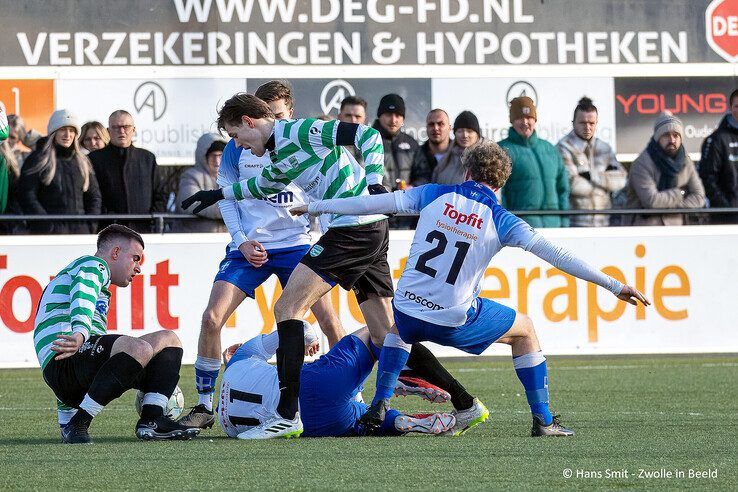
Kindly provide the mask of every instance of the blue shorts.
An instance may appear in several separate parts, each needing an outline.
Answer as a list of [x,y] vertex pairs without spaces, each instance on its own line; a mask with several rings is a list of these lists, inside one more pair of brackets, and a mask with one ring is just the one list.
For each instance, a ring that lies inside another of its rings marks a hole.
[[493,343],[501,337],[512,327],[516,315],[516,311],[508,307],[485,298],[477,298],[467,313],[467,321],[464,325],[457,327],[442,326],[418,319],[393,309],[396,326],[403,341],[411,344],[416,342],[429,341],[445,346],[451,346],[472,354],[479,355]]
[[234,285],[244,292],[247,296],[253,298],[257,287],[263,283],[273,274],[277,275],[281,285],[285,286],[291,274],[297,265],[310,248],[310,245],[300,245],[295,247],[267,250],[268,260],[265,264],[258,268],[253,267],[238,249],[230,251],[220,263],[219,270],[215,277],[215,281],[225,281]]
[[300,412],[304,428],[303,437],[335,437],[355,435],[356,423],[367,410],[367,406],[353,399],[362,388],[364,382],[373,369],[375,361],[370,351],[359,338],[353,335],[348,335],[343,338],[327,353],[314,362],[304,365],[301,372],[300,403]]

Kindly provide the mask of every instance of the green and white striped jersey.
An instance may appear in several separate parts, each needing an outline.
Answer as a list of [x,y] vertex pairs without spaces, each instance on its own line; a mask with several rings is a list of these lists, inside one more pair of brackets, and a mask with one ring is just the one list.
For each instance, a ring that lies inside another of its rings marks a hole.
[[[384,152],[381,136],[377,130],[360,124],[354,138],[354,145],[361,151],[365,167],[358,164],[349,151],[337,144],[338,120],[324,121],[315,119],[275,120],[273,132],[276,147],[270,153],[271,164],[264,167],[260,175],[236,183],[223,189],[225,198],[239,200],[250,197],[261,199],[277,194],[289,184],[294,183],[314,200],[319,200],[367,195],[367,185],[382,184],[384,169]],[[386,217],[382,215],[360,216],[332,215],[327,224],[328,228],[353,226],[370,223]]]
[[110,284],[110,272],[107,264],[103,259],[93,256],[84,256],[75,260],[59,272],[45,289],[40,301],[35,319],[34,342],[36,352],[42,370],[56,354],[51,349],[52,344],[59,334],[70,335],[74,333],[81,333],[86,341],[93,335],[105,335],[107,327],[107,317],[110,295],[108,288]]

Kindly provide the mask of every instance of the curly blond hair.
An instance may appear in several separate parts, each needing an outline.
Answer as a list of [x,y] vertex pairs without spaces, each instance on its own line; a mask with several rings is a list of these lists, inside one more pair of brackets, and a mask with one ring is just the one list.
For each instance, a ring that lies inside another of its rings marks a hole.
[[507,152],[494,142],[487,140],[483,140],[464,150],[461,159],[464,166],[469,170],[471,177],[474,181],[481,182],[488,184],[494,188],[501,188],[505,183],[511,174],[512,168],[511,160]]

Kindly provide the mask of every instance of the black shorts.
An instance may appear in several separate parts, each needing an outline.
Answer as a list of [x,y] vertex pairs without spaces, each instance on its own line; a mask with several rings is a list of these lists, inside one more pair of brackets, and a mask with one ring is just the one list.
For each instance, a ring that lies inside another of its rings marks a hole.
[[109,360],[113,344],[121,335],[100,335],[92,337],[82,345],[77,353],[70,357],[60,360],[51,359],[43,371],[44,380],[53,391],[58,399],[70,407],[78,407],[102,365]]
[[370,293],[380,297],[393,297],[394,289],[387,259],[389,243],[389,233],[388,222],[387,219],[363,225],[329,229],[300,261],[330,283],[339,285],[346,290],[353,290],[360,304],[367,300]]

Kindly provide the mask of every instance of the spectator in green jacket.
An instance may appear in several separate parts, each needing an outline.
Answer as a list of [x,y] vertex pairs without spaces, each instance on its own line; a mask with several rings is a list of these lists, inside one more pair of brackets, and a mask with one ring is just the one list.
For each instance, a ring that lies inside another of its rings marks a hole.
[[[512,100],[510,104],[510,121],[512,125],[507,138],[497,143],[510,154],[512,162],[512,174],[501,191],[503,206],[511,211],[532,210],[569,210],[569,175],[555,146],[548,142],[538,138],[535,130],[537,119],[536,107],[530,97],[522,96]],[[534,227],[567,227],[569,223],[569,216],[543,215],[525,215],[520,217]]]

